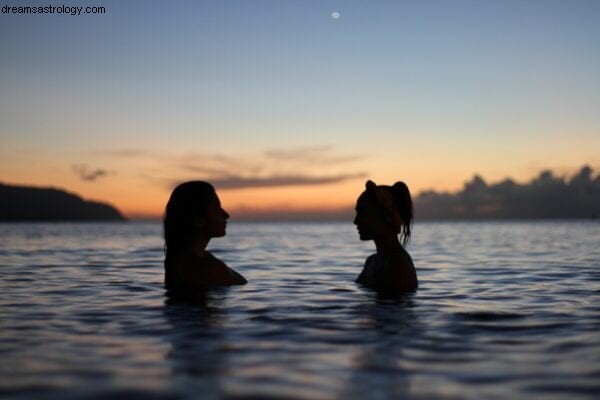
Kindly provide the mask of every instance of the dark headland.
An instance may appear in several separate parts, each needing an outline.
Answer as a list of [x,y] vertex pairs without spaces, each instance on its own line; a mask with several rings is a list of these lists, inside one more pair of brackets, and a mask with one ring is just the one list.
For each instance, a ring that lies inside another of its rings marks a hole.
[[0,222],[37,221],[125,221],[123,215],[113,206],[103,203],[85,200],[78,196],[59,189],[6,185],[0,183]]

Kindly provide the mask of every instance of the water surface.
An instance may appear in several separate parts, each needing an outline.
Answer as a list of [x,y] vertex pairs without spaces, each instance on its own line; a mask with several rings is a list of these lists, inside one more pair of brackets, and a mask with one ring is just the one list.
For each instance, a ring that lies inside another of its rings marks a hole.
[[549,222],[425,223],[415,225],[412,243],[408,247],[417,268],[421,288],[415,294],[395,299],[383,299],[353,282],[373,244],[359,242],[354,228],[350,223],[297,224],[229,224],[227,237],[210,242],[214,253],[249,279],[247,286],[212,291],[195,305],[164,302],[161,229],[159,223],[55,224],[0,224],[0,397],[9,399],[90,399],[115,398],[184,399],[200,398],[419,399],[597,398],[600,388],[600,224],[596,222]]

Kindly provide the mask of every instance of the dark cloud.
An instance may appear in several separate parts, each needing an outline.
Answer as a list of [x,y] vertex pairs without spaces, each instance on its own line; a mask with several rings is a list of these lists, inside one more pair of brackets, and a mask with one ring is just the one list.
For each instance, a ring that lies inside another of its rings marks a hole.
[[[147,171],[140,176],[157,184],[165,185],[171,190],[177,182],[196,179],[211,182],[217,189],[226,190],[253,188],[318,185],[330,184],[352,179],[365,177],[366,173],[349,171],[333,172],[329,171],[325,174],[322,167],[355,160],[361,157],[356,155],[335,155],[331,146],[308,147],[284,150],[271,149],[258,158],[247,155],[212,154],[189,152],[185,154],[160,154],[140,149],[99,150],[96,154],[117,157],[137,157],[158,160],[163,165],[169,165],[178,172],[179,177],[173,180],[170,171],[157,170],[152,173]],[[80,176],[93,177],[86,169],[79,168]],[[320,174],[311,174],[321,166]]]
[[87,165],[83,164],[76,164],[72,166],[73,171],[83,180],[90,182],[96,181],[97,179],[113,174],[113,173],[107,170],[101,169],[94,169],[90,170]]
[[356,173],[354,174],[343,174],[323,176],[289,175],[275,175],[262,177],[252,176],[230,176],[212,179],[210,181],[216,188],[221,190],[232,189],[257,188],[293,186],[319,185],[336,183],[352,179],[363,178],[367,175],[364,173]]
[[433,191],[422,192],[415,200],[415,215],[417,219],[475,219],[498,218],[579,218],[600,217],[600,175],[594,178],[592,169],[585,165],[578,173],[569,179],[554,176],[551,170],[542,171],[536,178],[525,184],[519,184],[510,179],[497,183],[488,185],[482,178],[476,175],[472,180],[466,183],[462,191],[454,193],[440,193]]
[[[353,173],[330,173],[326,175],[311,175],[306,173],[307,168],[327,165],[354,160],[358,156],[334,156],[329,153],[333,150],[330,145],[320,147],[308,147],[289,150],[270,150],[265,153],[267,159],[262,162],[258,162],[253,159],[228,156],[220,154],[189,154],[183,158],[179,167],[183,169],[200,175],[200,179],[210,181],[217,189],[226,190],[253,188],[317,185],[329,184],[357,178],[362,178],[367,175],[361,172]],[[289,166],[290,162],[296,163],[291,171]],[[300,173],[294,172],[299,169],[304,171]],[[296,164],[302,164],[301,168]]]
[[270,159],[281,162],[285,162],[308,163],[314,165],[331,165],[355,161],[364,157],[360,155],[338,155],[332,154],[333,148],[332,146],[314,146],[292,149],[272,149],[265,152],[265,155]]

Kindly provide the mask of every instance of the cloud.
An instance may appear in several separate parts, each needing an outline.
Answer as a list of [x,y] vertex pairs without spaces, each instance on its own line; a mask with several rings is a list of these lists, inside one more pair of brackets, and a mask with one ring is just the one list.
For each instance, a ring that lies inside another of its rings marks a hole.
[[205,166],[201,165],[187,164],[182,164],[180,167],[188,171],[199,174],[211,176],[227,176],[229,173],[228,169],[222,168]]
[[588,166],[583,166],[580,171],[569,179],[554,176],[553,172],[548,170],[541,171],[536,178],[525,184],[519,184],[510,179],[497,183],[488,185],[481,177],[475,175],[473,179],[465,184],[463,190],[455,193],[438,193],[434,191],[423,191],[415,200],[415,215],[417,219],[470,219],[493,218],[587,218],[600,216],[600,174],[594,178],[592,169]]
[[365,173],[356,173],[352,174],[345,174],[318,176],[296,175],[274,175],[261,177],[257,176],[230,176],[212,179],[211,183],[218,189],[224,190],[231,189],[260,188],[273,187],[298,186],[332,184],[348,180],[367,177]]
[[167,168],[191,171],[196,173],[219,174],[228,173],[233,170],[254,171],[262,170],[262,166],[249,162],[242,156],[233,156],[221,154],[192,152],[180,153],[174,153],[166,151],[158,151],[139,148],[126,148],[124,149],[111,149],[94,151],[93,154],[117,158],[137,158],[136,162],[144,164],[152,163],[154,165],[160,164],[161,169]]
[[342,170],[335,170],[335,164],[351,162],[363,157],[356,155],[340,155],[334,154],[332,146],[315,146],[290,149],[272,149],[260,154],[233,154],[188,152],[183,154],[163,153],[134,148],[97,151],[96,154],[115,157],[138,157],[139,171],[144,170],[139,176],[154,183],[173,189],[173,184],[186,180],[203,180],[211,182],[217,189],[225,190],[293,186],[320,185],[330,184],[368,176],[363,172]]
[[72,166],[72,169],[82,180],[90,182],[96,181],[98,179],[112,174],[114,173],[104,169],[99,168],[94,170],[90,170],[87,165],[83,164],[76,164]]
[[157,155],[156,153],[150,152],[146,150],[140,149],[127,148],[127,149],[100,150],[92,152],[95,154],[116,157],[144,157],[149,156],[153,157]]
[[337,156],[331,154],[332,146],[322,146],[318,147],[307,147],[292,149],[272,149],[265,152],[263,157],[259,158],[237,157],[220,154],[189,154],[181,158],[180,168],[200,175],[199,179],[210,181],[219,190],[231,190],[253,188],[318,185],[332,184],[351,179],[364,178],[367,174],[363,172],[331,172],[327,174],[310,174],[316,167],[321,167],[356,160],[359,156]]
[[333,165],[355,161],[364,157],[361,155],[332,155],[333,146],[327,145],[325,146],[316,146],[291,149],[272,149],[265,152],[266,157],[272,160],[282,162],[307,163],[321,165]]
[[357,173],[355,174],[345,174],[321,176],[287,175],[283,175],[263,176],[259,177],[255,176],[241,176],[233,175],[210,179],[193,177],[182,179],[172,179],[172,178],[141,174],[139,176],[144,179],[171,190],[181,183],[187,180],[204,180],[210,182],[218,190],[235,190],[255,188],[269,188],[280,187],[303,186],[333,184],[348,180],[368,177],[366,173]]
[[219,154],[211,154],[192,153],[178,157],[176,164],[178,168],[196,173],[199,173],[205,176],[216,177],[228,176],[232,174],[259,174],[265,169],[266,165],[246,160],[244,157],[236,157]]

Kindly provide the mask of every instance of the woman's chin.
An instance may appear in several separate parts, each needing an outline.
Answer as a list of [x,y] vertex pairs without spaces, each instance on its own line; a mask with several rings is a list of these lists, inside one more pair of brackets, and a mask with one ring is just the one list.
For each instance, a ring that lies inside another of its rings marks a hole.
[[224,229],[220,231],[215,233],[214,237],[222,237],[226,235],[226,229]]

